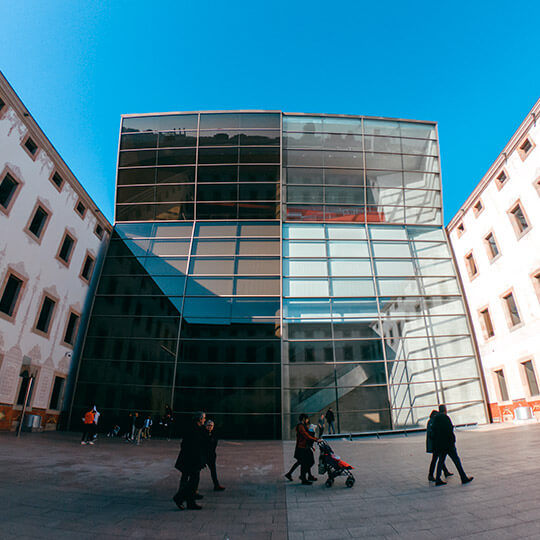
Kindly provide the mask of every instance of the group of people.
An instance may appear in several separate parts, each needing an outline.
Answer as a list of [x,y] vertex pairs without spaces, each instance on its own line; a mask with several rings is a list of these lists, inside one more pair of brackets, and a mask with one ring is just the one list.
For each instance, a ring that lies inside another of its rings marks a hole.
[[183,437],[180,450],[174,467],[181,472],[181,477],[179,487],[172,499],[180,510],[189,509],[198,511],[202,508],[196,501],[204,497],[198,493],[198,488],[201,470],[208,466],[214,486],[214,491],[222,491],[226,488],[222,487],[218,480],[216,466],[216,452],[218,441],[214,428],[214,421],[206,419],[206,413],[200,411],[194,415],[190,427]]
[[321,413],[317,425],[318,437],[321,439],[325,431],[325,427],[328,426],[329,434],[335,434],[335,416],[332,408],[329,408],[326,413]]
[[83,428],[81,441],[81,445],[94,445],[94,441],[97,437],[97,430],[100,414],[95,405],[87,411],[84,415],[82,419],[83,424]]

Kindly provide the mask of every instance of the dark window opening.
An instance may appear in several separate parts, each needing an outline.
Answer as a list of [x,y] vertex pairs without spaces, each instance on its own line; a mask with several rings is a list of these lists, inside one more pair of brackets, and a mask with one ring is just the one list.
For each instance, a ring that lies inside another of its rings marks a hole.
[[0,301],[0,311],[11,317],[13,315],[17,301],[19,295],[23,284],[22,280],[11,274],[8,279],[1,298]]
[[500,370],[495,371],[495,373],[499,387],[501,397],[501,401],[508,401],[509,397],[504,373],[502,369]]
[[35,156],[37,152],[38,148],[37,144],[29,137],[25,142],[24,145],[33,157],[34,156]]
[[54,410],[60,410],[60,405],[65,379],[62,377],[56,376],[49,406],[49,409]]
[[94,260],[91,256],[87,256],[85,260],[81,275],[85,280],[89,281],[91,276],[94,264]]
[[77,330],[80,317],[74,313],[70,313],[69,319],[64,338],[64,342],[73,345],[74,343]]
[[102,239],[104,234],[104,229],[98,224],[95,229],[95,233],[98,238]]
[[52,317],[56,302],[49,297],[45,296],[42,304],[41,309],[36,326],[36,329],[44,333],[48,333]]
[[69,259],[73,248],[74,242],[73,238],[72,238],[68,235],[66,235],[62,244],[59,254],[59,258],[65,262],[69,262]]
[[52,177],[52,180],[55,185],[59,188],[61,188],[63,184],[63,180],[61,176],[56,172],[55,172]]
[[29,226],[29,231],[33,234],[38,238],[40,238],[44,228],[48,215],[48,213],[40,206],[38,206],[35,212],[31,222]]
[[12,176],[8,172],[0,185],[0,205],[7,209],[12,199],[17,187],[18,182],[14,180]]
[[76,207],[76,209],[77,213],[81,216],[84,216],[86,209],[85,205],[81,202],[79,201]]

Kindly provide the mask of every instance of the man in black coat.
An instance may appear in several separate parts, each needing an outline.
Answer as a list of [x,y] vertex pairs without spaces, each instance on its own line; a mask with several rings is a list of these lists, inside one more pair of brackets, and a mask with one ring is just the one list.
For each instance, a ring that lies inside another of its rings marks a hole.
[[197,510],[201,509],[200,505],[196,504],[197,492],[200,476],[200,470],[206,466],[207,454],[207,444],[208,438],[204,424],[207,417],[203,411],[195,414],[191,425],[182,440],[181,448],[174,467],[182,473],[178,490],[173,499],[179,509],[184,510],[183,501],[187,501],[187,508]]
[[455,438],[453,425],[447,414],[447,410],[445,405],[439,405],[439,412],[435,417],[433,421],[433,449],[434,455],[437,455],[438,459],[436,478],[436,485],[438,486],[447,484],[441,478],[441,474],[445,465],[445,460],[447,455],[451,458],[455,465],[461,478],[462,484],[470,483],[474,477],[467,477],[459,458],[455,444],[456,440]]

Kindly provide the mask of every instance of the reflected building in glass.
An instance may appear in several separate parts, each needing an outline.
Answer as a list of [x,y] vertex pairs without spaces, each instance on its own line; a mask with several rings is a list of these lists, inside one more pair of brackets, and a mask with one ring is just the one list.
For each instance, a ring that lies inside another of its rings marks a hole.
[[200,113],[123,116],[118,163],[115,227],[95,300],[77,381],[73,419],[86,406],[96,402],[106,418],[122,418],[133,410],[159,417],[167,404],[175,410],[177,432],[194,411],[203,410],[216,421],[224,436],[243,438],[291,438],[298,414],[305,411],[315,417],[333,408],[339,432],[388,431],[425,425],[432,409],[445,402],[455,423],[487,422],[483,387],[460,288],[443,227],[437,132],[435,123],[346,116],[289,114],[280,112]]

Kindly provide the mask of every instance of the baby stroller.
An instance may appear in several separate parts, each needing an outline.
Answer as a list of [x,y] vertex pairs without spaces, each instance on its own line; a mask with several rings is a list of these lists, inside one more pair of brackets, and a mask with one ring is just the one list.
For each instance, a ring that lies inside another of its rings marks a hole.
[[320,452],[319,461],[319,474],[323,474],[328,473],[328,478],[326,481],[326,487],[332,487],[334,480],[337,476],[347,476],[345,484],[350,489],[356,482],[351,470],[355,468],[344,461],[338,456],[334,454],[332,449],[326,441],[322,440],[318,443]]

